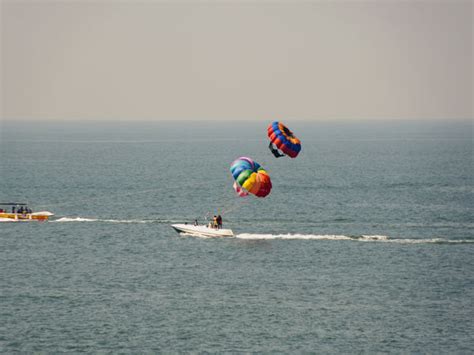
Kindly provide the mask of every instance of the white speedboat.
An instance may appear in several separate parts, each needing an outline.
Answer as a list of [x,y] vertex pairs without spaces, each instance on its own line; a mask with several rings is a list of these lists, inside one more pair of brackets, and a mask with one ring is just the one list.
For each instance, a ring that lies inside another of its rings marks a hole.
[[179,233],[201,237],[233,237],[234,235],[232,229],[218,229],[214,228],[204,225],[180,224],[173,224],[172,227],[174,229]]

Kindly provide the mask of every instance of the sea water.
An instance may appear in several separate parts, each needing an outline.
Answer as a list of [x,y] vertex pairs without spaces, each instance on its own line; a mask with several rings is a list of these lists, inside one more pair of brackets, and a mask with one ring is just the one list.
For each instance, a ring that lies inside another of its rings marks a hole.
[[[0,148],[1,202],[27,202],[35,211],[49,210],[56,216],[45,223],[0,223],[0,352],[213,352],[381,352],[468,353],[474,351],[473,132],[470,122],[440,122],[287,122],[302,142],[303,149],[296,159],[273,157],[268,149],[266,122],[28,122],[5,122],[1,125]],[[274,186],[268,198],[239,198],[232,189],[231,162],[241,156],[249,156],[266,168]],[[233,229],[237,237],[230,240],[179,236],[169,224],[198,220],[202,223],[219,212],[224,218],[224,227]]]

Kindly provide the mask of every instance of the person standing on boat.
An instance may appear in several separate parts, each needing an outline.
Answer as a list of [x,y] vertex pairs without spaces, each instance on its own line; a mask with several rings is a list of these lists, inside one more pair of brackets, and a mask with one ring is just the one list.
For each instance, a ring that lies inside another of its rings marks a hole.
[[221,215],[218,215],[217,218],[217,227],[218,229],[222,229],[222,219]]
[[217,217],[215,214],[213,217],[213,222],[212,224],[213,228],[217,229],[218,227]]

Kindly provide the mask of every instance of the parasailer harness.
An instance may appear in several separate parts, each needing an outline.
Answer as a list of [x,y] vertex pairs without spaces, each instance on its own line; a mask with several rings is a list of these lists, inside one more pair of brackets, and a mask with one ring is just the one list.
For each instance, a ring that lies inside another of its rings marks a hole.
[[269,148],[272,153],[276,158],[282,157],[285,155],[283,154],[279,153],[278,149],[276,149],[272,143],[271,141],[269,144]]

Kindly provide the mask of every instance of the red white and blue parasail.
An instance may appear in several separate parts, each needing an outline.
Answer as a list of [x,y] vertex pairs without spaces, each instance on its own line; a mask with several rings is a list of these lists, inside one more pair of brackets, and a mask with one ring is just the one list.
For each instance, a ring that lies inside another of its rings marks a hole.
[[[294,136],[292,132],[283,124],[280,122],[276,121],[269,125],[268,130],[268,136],[270,139],[269,149],[270,149],[276,158],[286,155],[294,159],[298,155],[301,150],[301,143],[299,139]],[[285,154],[281,154],[280,151],[283,153]]]

